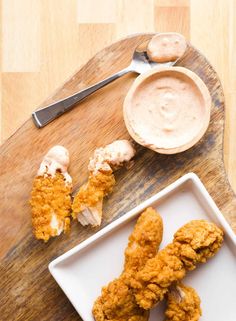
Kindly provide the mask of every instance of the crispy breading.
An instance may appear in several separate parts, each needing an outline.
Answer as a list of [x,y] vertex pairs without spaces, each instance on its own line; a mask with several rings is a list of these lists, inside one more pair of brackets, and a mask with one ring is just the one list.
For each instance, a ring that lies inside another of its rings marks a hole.
[[108,320],[119,321],[146,321],[149,317],[149,311],[140,308],[137,304],[132,290],[130,286],[130,280],[140,268],[144,266],[147,260],[155,255],[162,239],[163,231],[163,226],[161,216],[153,209],[148,207],[140,216],[135,226],[134,230],[130,236],[128,245],[125,251],[125,260],[124,269],[120,277],[109,283],[107,286],[103,287],[101,296],[95,301],[93,308],[93,314],[96,321],[104,321]]
[[147,208],[139,218],[129,239],[128,245],[125,251],[125,256],[124,271],[129,272],[133,274],[142,268],[148,259],[154,257],[157,252],[157,248],[160,244],[162,239],[163,229],[162,219],[158,213],[152,208]]
[[111,193],[115,184],[115,178],[111,169],[103,172],[99,171],[95,174],[91,172],[89,176],[88,182],[81,187],[79,191],[76,195],[73,202],[72,207],[73,212],[72,215],[74,219],[77,218],[79,222],[83,225],[91,224],[92,226],[96,226],[101,224],[102,214],[102,209],[103,201],[104,197]]
[[115,178],[112,171],[107,171],[103,172],[99,172],[95,175],[91,173],[89,177],[88,182],[81,187],[79,191],[76,195],[74,199],[72,207],[73,213],[73,217],[77,219],[77,214],[82,210],[84,206],[91,207],[95,207],[97,203],[103,200],[104,197],[111,193],[115,184]]
[[[182,245],[181,255],[181,259],[184,263],[186,267],[190,270],[194,269],[198,263],[204,263],[211,257],[215,255],[221,246],[223,241],[223,231],[219,228],[213,223],[208,221],[202,220],[193,220],[181,228],[175,233],[174,238],[174,242]],[[194,252],[194,256],[196,255],[195,260],[193,257],[193,250]]]
[[96,321],[104,321],[109,320],[118,321],[132,321],[130,320],[136,321],[140,320],[144,321],[148,320],[149,315],[149,311],[140,308],[137,304],[134,296],[132,290],[126,282],[127,280],[125,276],[121,274],[121,277],[116,279],[111,282],[107,286],[102,288],[102,294],[95,302],[93,308],[93,314]]
[[68,232],[70,228],[70,219],[71,199],[70,195],[72,187],[72,183],[66,183],[63,175],[57,170],[55,176],[45,174],[44,176],[38,176],[34,179],[33,186],[30,203],[32,208],[32,219],[33,231],[36,238],[44,240],[46,242],[51,237],[58,236],[58,231],[52,227],[51,221],[54,214],[58,222],[58,225],[64,232]]
[[97,226],[101,225],[102,217],[103,198],[112,192],[115,182],[115,178],[113,172],[122,166],[128,163],[135,154],[135,151],[130,142],[126,140],[117,140],[112,143],[103,147],[96,149],[90,159],[88,167],[89,173],[89,178],[87,183],[82,186],[76,196],[73,203],[73,217],[78,219],[78,220],[83,226],[88,225]]
[[192,288],[181,283],[171,286],[167,295],[167,308],[165,312],[166,317],[165,321],[198,321],[202,313],[201,312],[200,304],[201,302],[199,297],[196,291]]
[[195,220],[186,224],[175,233],[173,242],[161,251],[153,258],[147,261],[146,265],[136,274],[135,278],[131,279],[131,285],[135,292],[135,298],[140,307],[146,309],[150,309],[160,302],[168,291],[168,289],[173,283],[182,280],[188,270],[193,270],[198,263],[202,263],[217,253],[221,246],[223,241],[223,232],[213,223],[203,220]]

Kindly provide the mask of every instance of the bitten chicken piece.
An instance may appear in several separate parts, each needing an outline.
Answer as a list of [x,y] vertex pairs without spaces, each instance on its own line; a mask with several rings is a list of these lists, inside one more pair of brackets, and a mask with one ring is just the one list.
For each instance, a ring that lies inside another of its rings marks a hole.
[[129,141],[125,140],[118,140],[104,147],[96,149],[93,156],[90,160],[88,168],[89,170],[89,177],[88,182],[81,187],[74,199],[72,207],[73,211],[73,217],[78,219],[79,222],[83,225],[91,224],[93,226],[98,226],[101,224],[102,216],[102,206],[104,197],[111,193],[115,184],[115,178],[113,172],[115,170],[130,160],[135,155],[135,151]]
[[70,228],[70,221],[71,199],[70,195],[72,188],[72,180],[67,171],[69,163],[69,153],[63,146],[55,146],[50,149],[43,159],[35,179],[34,179],[30,202],[32,210],[32,217],[33,233],[37,239],[41,239],[47,242],[50,237],[60,235],[62,231],[67,232]]
[[117,321],[147,321],[149,317],[149,312],[139,307],[135,300],[134,294],[129,284],[130,280],[140,268],[144,266],[147,260],[155,256],[162,239],[163,231],[163,224],[160,216],[153,208],[147,208],[139,218],[132,233],[129,238],[129,242],[125,252],[125,260],[124,269],[120,277],[109,283],[108,286],[103,287],[101,295],[95,302],[93,308],[93,314],[96,321],[104,321],[108,320]]
[[135,297],[139,306],[145,309],[150,309],[159,303],[163,299],[169,288],[173,283],[182,280],[187,271],[195,269],[198,263],[204,263],[211,257],[215,255],[222,245],[223,239],[223,232],[213,223],[203,220],[194,220],[185,225],[175,233],[173,242],[161,251],[153,258],[147,261],[146,265],[136,275],[135,279],[131,279],[131,285],[135,292]]
[[170,287],[167,296],[167,308],[165,312],[166,317],[165,321],[198,321],[201,315],[200,300],[199,296],[194,289],[180,283]]

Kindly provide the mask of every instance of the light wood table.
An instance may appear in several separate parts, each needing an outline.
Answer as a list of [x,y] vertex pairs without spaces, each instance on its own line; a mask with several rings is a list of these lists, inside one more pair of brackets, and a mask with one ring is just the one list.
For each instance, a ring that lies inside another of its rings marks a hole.
[[236,0],[88,0],[1,0],[1,7],[1,64],[0,99],[1,103],[0,116],[0,138],[2,142],[8,138],[30,115],[37,105],[48,96],[83,64],[98,51],[105,46],[129,34],[141,32],[176,31],[185,35],[196,47],[202,51],[216,69],[223,84],[226,102],[225,162],[229,178],[232,185],[236,191],[236,139],[236,64],[236,58],[233,59],[236,48]]

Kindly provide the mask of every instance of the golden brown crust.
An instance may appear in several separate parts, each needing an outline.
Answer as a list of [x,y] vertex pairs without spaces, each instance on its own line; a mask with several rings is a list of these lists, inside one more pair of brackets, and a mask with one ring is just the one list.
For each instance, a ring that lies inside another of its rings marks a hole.
[[108,320],[117,321],[147,321],[149,317],[149,311],[146,311],[137,305],[132,288],[130,286],[130,280],[139,269],[144,266],[145,262],[151,257],[155,255],[162,239],[163,229],[162,219],[156,211],[151,208],[147,208],[139,218],[132,233],[129,238],[129,242],[125,252],[125,263],[124,270],[120,277],[109,283],[107,286],[103,287],[101,296],[95,301],[93,308],[93,314],[96,321],[104,321]]
[[64,233],[69,233],[70,231],[70,218],[69,217],[65,217],[64,222]]
[[164,321],[198,321],[202,313],[201,312],[200,304],[201,302],[199,297],[196,291],[192,288],[182,284],[183,283],[179,283],[172,287],[169,291],[167,295],[167,308],[165,312],[166,320]]
[[157,252],[157,248],[160,244],[162,240],[163,232],[163,226],[162,219],[153,208],[149,207],[143,213],[138,219],[133,231],[129,238],[128,246],[125,251],[125,258],[124,271],[129,272],[133,274],[139,270],[143,267],[147,260],[155,256]]
[[144,268],[137,273],[135,279],[132,278],[131,285],[135,290],[135,294],[136,300],[140,307],[148,310],[160,302],[168,291],[168,289],[173,283],[181,280],[185,275],[187,271],[195,268],[198,263],[206,262],[206,260],[216,254],[222,244],[223,238],[223,232],[215,224],[202,220],[197,221],[192,221],[185,225],[176,232],[174,236],[174,241],[161,251],[152,259],[148,260]]
[[53,213],[56,216],[58,221],[62,223],[63,228],[64,232],[68,232],[70,227],[70,219],[71,199],[70,195],[72,187],[72,184],[66,183],[64,177],[60,172],[56,172],[54,177],[48,175],[42,176],[38,176],[34,179],[30,202],[32,210],[32,219],[33,231],[36,238],[44,240],[46,242],[51,237],[57,236],[57,231],[50,226],[51,221]]
[[119,320],[126,321],[131,320],[136,321],[141,320],[145,321],[148,320],[149,312],[142,309],[136,304],[135,298],[131,289],[128,284],[126,284],[127,279],[122,275],[120,278],[116,279],[111,282],[107,286],[102,288],[102,294],[95,302],[93,308],[93,314],[96,321],[114,320],[118,321]]
[[104,197],[111,193],[115,184],[115,178],[112,171],[105,171],[103,172],[99,172],[95,175],[91,173],[89,177],[88,182],[81,187],[79,191],[76,195],[73,202],[72,207],[73,212],[72,214],[73,218],[77,218],[77,214],[82,211],[84,207],[95,207],[102,201]]
[[[221,246],[223,241],[223,231],[218,228],[214,223],[208,222],[204,220],[193,220],[181,228],[175,233],[174,238],[174,242],[178,242],[182,245],[183,249],[185,244],[185,252],[182,248],[181,258],[185,263],[189,270],[194,269],[198,263],[205,263],[207,259],[215,255]],[[188,258],[188,251],[194,251],[196,258],[192,260],[192,257]]]

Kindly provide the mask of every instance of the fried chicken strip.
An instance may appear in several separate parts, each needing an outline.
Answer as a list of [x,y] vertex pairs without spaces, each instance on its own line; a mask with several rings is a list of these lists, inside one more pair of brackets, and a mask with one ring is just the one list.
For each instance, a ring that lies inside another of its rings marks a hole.
[[140,216],[131,235],[130,234],[128,245],[125,251],[125,258],[124,269],[120,277],[111,282],[105,287],[103,287],[101,295],[95,302],[93,308],[93,314],[96,321],[104,321],[108,320],[117,321],[147,321],[149,317],[149,311],[146,311],[137,305],[133,292],[129,284],[130,280],[145,264],[147,260],[155,256],[162,239],[163,231],[163,224],[160,216],[153,208],[147,208]]
[[73,217],[78,219],[79,222],[83,225],[91,224],[93,226],[98,226],[101,224],[102,214],[102,206],[104,197],[111,193],[115,184],[115,178],[113,172],[115,170],[127,162],[134,156],[135,152],[130,143],[126,140],[118,140],[104,147],[96,149],[93,156],[90,160],[88,168],[89,170],[89,175],[88,182],[81,187],[74,199],[72,207],[73,211]]
[[35,179],[34,179],[30,202],[32,210],[32,219],[33,233],[37,239],[41,239],[47,242],[49,238],[59,235],[64,231],[65,232],[69,231],[70,225],[70,221],[71,199],[70,195],[72,187],[72,180],[67,171],[69,163],[69,152],[62,146],[55,146],[50,149],[43,159]]
[[113,174],[112,170],[104,171],[105,172],[100,171],[95,175],[91,172],[89,176],[88,182],[81,187],[79,191],[76,195],[73,202],[72,206],[73,214],[72,213],[73,218],[77,218],[80,223],[84,226],[90,224],[93,226],[97,226],[101,224],[103,199],[106,196],[111,193],[115,184],[115,178]]
[[137,273],[135,278],[131,280],[131,285],[135,292],[135,297],[139,306],[145,309],[150,309],[159,303],[163,299],[169,288],[173,283],[182,280],[187,271],[195,269],[198,263],[204,263],[211,257],[215,255],[222,245],[223,239],[223,232],[213,223],[203,220],[193,220],[182,227],[175,233],[173,242],[161,251],[153,258],[147,261],[146,266]]
[[166,317],[165,321],[198,321],[201,315],[200,300],[199,296],[194,289],[181,283],[175,285],[170,287],[167,296],[167,308],[165,312]]

